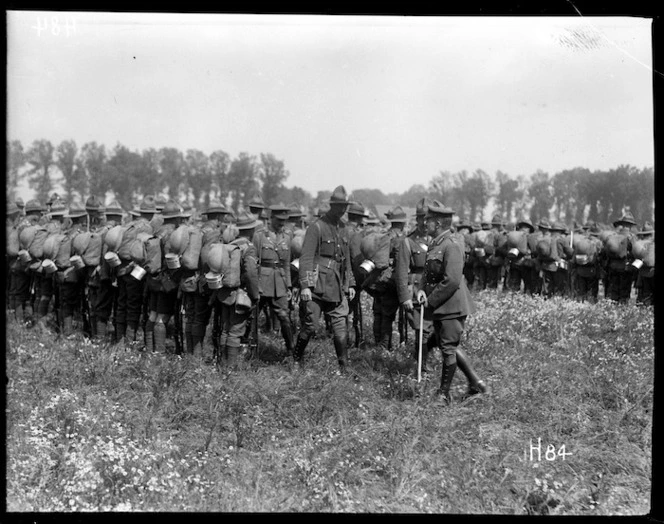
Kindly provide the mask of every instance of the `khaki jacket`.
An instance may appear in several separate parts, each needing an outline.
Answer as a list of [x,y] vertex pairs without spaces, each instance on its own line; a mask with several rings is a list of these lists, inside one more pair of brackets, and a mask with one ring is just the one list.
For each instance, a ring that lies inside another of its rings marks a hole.
[[426,264],[420,287],[427,295],[428,306],[425,310],[425,316],[441,319],[464,317],[475,312],[476,308],[463,276],[464,254],[460,245],[452,236],[450,231],[446,230],[431,242],[427,255]]

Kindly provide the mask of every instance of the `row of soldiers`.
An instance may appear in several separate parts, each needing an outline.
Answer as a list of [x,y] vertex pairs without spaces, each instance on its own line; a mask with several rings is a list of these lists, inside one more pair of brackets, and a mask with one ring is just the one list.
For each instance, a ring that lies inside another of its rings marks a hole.
[[[529,294],[541,294],[546,297],[557,295],[597,302],[601,282],[606,298],[622,303],[628,303],[634,287],[638,304],[652,305],[654,296],[654,226],[646,221],[640,229],[632,214],[627,211],[609,227],[601,228],[593,221],[568,229],[564,224],[541,219],[535,227],[528,219],[518,220],[513,232],[507,232],[499,215],[489,223],[482,224],[482,230],[460,221],[455,228],[464,236],[466,263],[464,273],[472,289],[497,289],[502,281],[502,291],[522,291]],[[542,242],[551,246],[549,250],[540,248]],[[522,246],[518,240],[518,233],[522,234]]]
[[[111,325],[113,341],[165,352],[167,338],[173,338],[177,351],[202,355],[207,329],[212,319],[211,340],[217,360],[235,366],[241,345],[249,340],[258,345],[257,325],[260,314],[282,333],[286,353],[301,363],[310,338],[317,332],[320,318],[325,318],[341,368],[346,368],[350,332],[357,347],[368,339],[363,332],[361,293],[372,296],[373,342],[386,349],[392,348],[393,326],[398,312],[416,334],[412,353],[419,353],[419,334],[424,342],[420,362],[425,373],[428,352],[435,347],[446,348],[467,376],[471,394],[487,389],[471,368],[467,355],[437,329],[431,312],[420,306],[429,262],[429,286],[451,289],[442,297],[445,304],[463,287],[497,287],[502,280],[504,289],[552,296],[571,284],[585,287],[579,297],[593,299],[604,267],[610,297],[625,301],[626,283],[638,282],[640,303],[652,301],[654,263],[635,269],[637,239],[651,242],[655,237],[651,225],[639,230],[628,212],[614,224],[614,232],[625,238],[625,258],[613,258],[603,246],[603,232],[591,223],[566,236],[564,226],[540,221],[536,229],[528,220],[519,220],[513,233],[496,216],[488,229],[474,228],[463,221],[451,222],[452,212],[436,201],[426,198],[418,202],[414,225],[400,206],[393,208],[382,223],[363,204],[350,201],[341,185],[309,226],[297,206],[267,206],[257,197],[237,216],[219,202],[212,201],[200,218],[174,201],[159,202],[149,195],[128,215],[114,202],[105,207],[95,196],[68,208],[55,197],[44,206],[31,200],[22,211],[15,203],[8,203],[8,237],[19,240],[7,253],[8,306],[21,322],[27,319],[53,326],[67,337],[73,333],[74,318],[81,317],[86,335],[104,340]],[[449,260],[431,260],[435,217],[451,221],[448,234],[462,255],[459,270],[464,277],[436,280]],[[227,253],[220,246],[231,246],[238,255],[237,280],[225,282],[233,271],[213,262],[217,254]],[[115,256],[123,247],[113,245],[111,237],[132,235],[139,240],[138,256]],[[175,246],[182,243],[181,227],[200,238],[193,259]],[[60,238],[58,254],[33,249],[37,236]],[[100,250],[91,256],[81,248],[87,235],[100,239]],[[457,322],[448,331],[459,335],[459,311],[447,311],[440,320]],[[595,245],[594,256],[578,257],[584,238]],[[291,312],[299,305],[299,330],[296,336]],[[456,309],[472,312],[469,298],[462,299]],[[510,242],[518,231],[525,242]]]

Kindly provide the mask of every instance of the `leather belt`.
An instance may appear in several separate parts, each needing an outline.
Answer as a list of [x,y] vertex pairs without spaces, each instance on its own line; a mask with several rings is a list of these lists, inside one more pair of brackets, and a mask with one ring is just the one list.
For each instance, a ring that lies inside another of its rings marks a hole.
[[283,268],[283,264],[279,261],[275,261],[269,260],[271,261],[261,261],[260,265],[262,266],[260,267],[273,268]]

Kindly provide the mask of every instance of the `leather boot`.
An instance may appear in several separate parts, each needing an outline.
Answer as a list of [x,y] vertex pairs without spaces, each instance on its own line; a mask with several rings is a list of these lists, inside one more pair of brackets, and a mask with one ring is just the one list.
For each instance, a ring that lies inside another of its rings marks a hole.
[[470,363],[470,360],[464,350],[457,348],[456,353],[456,358],[459,369],[463,372],[467,379],[469,385],[467,395],[473,395],[481,393],[488,393],[488,388],[484,382],[478,376]]
[[127,326],[126,331],[125,344],[127,348],[132,347],[136,337],[136,329],[131,326]]
[[106,321],[102,320],[97,320],[96,323],[96,327],[95,331],[96,333],[96,338],[101,341],[104,341],[106,337],[107,333],[107,325]]
[[15,318],[18,323],[21,324],[24,322],[24,310],[22,305],[21,304],[17,304],[14,311]]
[[192,332],[192,326],[189,324],[187,324],[184,331],[186,353],[194,354],[194,338]]
[[162,320],[155,321],[154,330],[154,336],[153,334],[155,352],[160,353],[166,353],[166,326]]
[[71,336],[73,333],[73,317],[71,316],[64,316],[63,319],[63,334],[66,338],[67,337]]
[[440,388],[436,393],[441,396],[446,404],[451,404],[451,399],[449,392],[454,375],[457,367],[456,363],[452,364],[448,364],[443,361],[443,367],[441,377],[441,384]]
[[227,362],[227,366],[231,369],[236,369],[238,365],[238,361],[239,349],[238,347],[232,347],[226,346]]
[[126,325],[124,324],[116,324],[115,329],[115,343],[118,343],[122,341],[124,344],[124,340],[126,333]]
[[337,357],[340,370],[342,373],[346,371],[347,365],[347,355],[348,351],[346,343],[346,336],[334,336],[333,341]]
[[281,322],[281,330],[283,338],[285,343],[286,351],[286,356],[293,356],[293,338],[291,326],[288,321]]
[[154,352],[154,321],[147,320],[145,324],[144,332],[144,336],[145,350],[149,352]]
[[37,311],[37,319],[40,320],[48,315],[48,310],[50,301],[49,297],[42,296],[39,300]]
[[192,335],[193,343],[193,355],[199,358],[203,358],[203,341],[204,341],[202,337],[194,335]]
[[294,348],[293,355],[294,360],[299,363],[300,367],[304,367],[304,355],[305,349],[308,344],[308,339],[298,337],[297,341]]

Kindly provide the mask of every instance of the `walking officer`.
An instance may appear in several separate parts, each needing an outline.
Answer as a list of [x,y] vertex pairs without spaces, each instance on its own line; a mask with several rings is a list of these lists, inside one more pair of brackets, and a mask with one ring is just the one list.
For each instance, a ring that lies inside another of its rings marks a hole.
[[451,402],[450,387],[458,365],[469,381],[469,394],[482,393],[487,391],[485,384],[481,381],[473,369],[467,356],[459,346],[467,316],[475,312],[476,308],[463,276],[463,253],[460,245],[454,239],[450,230],[454,211],[446,207],[433,204],[429,206],[426,220],[427,231],[433,238],[427,253],[425,268],[417,296],[418,302],[425,306],[425,315],[432,320],[437,340],[443,355],[443,363],[440,388],[437,393],[441,396],[446,405]]
[[305,350],[311,336],[316,332],[321,313],[330,319],[333,335],[333,341],[340,369],[343,373],[347,364],[347,317],[349,313],[348,298],[352,301],[355,295],[355,283],[351,267],[348,244],[343,231],[342,217],[351,203],[343,186],[337,186],[329,199],[329,210],[321,217],[309,226],[305,235],[300,260],[300,285],[301,289],[300,302],[302,324],[294,350],[294,359],[302,365]]

